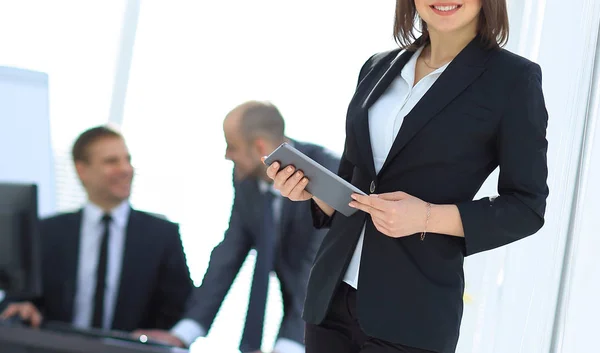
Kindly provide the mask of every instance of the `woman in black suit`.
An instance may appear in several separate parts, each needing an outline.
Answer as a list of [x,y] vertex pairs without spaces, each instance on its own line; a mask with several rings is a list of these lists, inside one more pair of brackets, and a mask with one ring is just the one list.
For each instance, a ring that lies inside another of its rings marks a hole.
[[[400,49],[374,55],[362,67],[357,88],[348,108],[345,147],[338,174],[365,192],[369,196],[353,195],[351,206],[360,211],[349,217],[336,213],[334,209],[303,189],[309,181],[291,166],[281,169],[277,162],[267,170],[276,188],[292,200],[312,200],[315,227],[331,227],[316,257],[309,282],[303,315],[307,323],[305,340],[307,353],[366,352],[455,352],[462,314],[462,298],[464,287],[463,260],[465,256],[505,245],[537,232],[543,225],[547,195],[547,115],[542,91],[540,66],[501,48],[508,38],[508,23],[505,0],[398,0],[396,6],[395,33]],[[499,196],[473,201],[474,197],[484,181],[497,166],[500,170],[498,186]],[[420,19],[423,30],[419,39],[412,36],[415,19]]]

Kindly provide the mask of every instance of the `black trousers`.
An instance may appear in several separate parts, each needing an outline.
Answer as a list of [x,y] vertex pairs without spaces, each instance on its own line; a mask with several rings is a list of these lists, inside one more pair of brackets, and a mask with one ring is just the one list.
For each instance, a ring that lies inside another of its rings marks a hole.
[[306,324],[305,339],[306,353],[396,353],[400,352],[405,353],[433,353],[435,352],[395,344],[368,336],[362,331],[358,323],[356,313],[356,290],[342,281],[342,283],[337,291],[330,307],[330,310],[324,321],[320,325]]

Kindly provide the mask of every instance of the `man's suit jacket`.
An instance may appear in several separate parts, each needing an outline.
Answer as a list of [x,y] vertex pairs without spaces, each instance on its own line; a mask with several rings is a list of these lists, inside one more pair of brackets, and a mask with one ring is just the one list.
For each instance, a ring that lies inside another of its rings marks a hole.
[[[193,287],[182,246],[177,224],[131,209],[126,230],[126,236],[120,281],[113,318],[112,329],[127,331],[143,328],[157,328],[168,329],[184,314],[185,302]],[[45,320],[68,322],[72,322],[76,290],[82,211],[74,213],[62,214],[41,221],[43,275],[43,294],[40,304]]]
[[[413,52],[406,52],[398,57],[399,50],[379,54],[368,60],[362,68],[357,89],[348,109],[345,148],[338,174],[367,193],[382,193],[402,191],[434,204],[457,204],[465,234],[464,238],[428,233],[423,241],[416,235],[399,238],[389,237],[377,231],[370,217],[360,211],[348,218],[336,213],[331,219],[314,207],[315,226],[331,227],[317,254],[308,285],[304,317],[310,323],[319,324],[325,317],[332,297],[349,263],[362,228],[366,224],[357,292],[357,309],[360,325],[368,335],[391,342],[442,353],[455,352],[463,309],[462,297],[464,286],[463,260],[466,256],[505,245],[535,233],[543,226],[547,194],[547,117],[541,84],[541,71],[538,65],[504,50],[487,50],[476,37],[449,65],[422,99],[406,117],[380,172],[375,174],[368,124],[368,109],[387,88],[409,59]],[[498,165],[500,169],[497,198],[473,199],[483,182]],[[425,227],[425,209],[422,222]]]
[[[189,310],[185,317],[193,320],[200,324],[205,330],[209,330],[226,294],[246,257],[253,245],[253,234],[259,236],[262,219],[261,201],[264,196],[260,192],[257,179],[234,182],[235,195],[228,228],[221,243],[214,248],[211,254],[209,265],[201,286],[197,288],[190,299]],[[316,251],[325,232],[313,228],[309,202],[293,202],[283,198],[276,246],[274,270],[279,278],[283,302],[284,315],[279,332],[278,337],[293,340],[303,345],[304,323],[301,316],[308,276]],[[327,168],[334,171],[339,167],[339,160],[321,147],[310,144],[294,142],[296,148]]]

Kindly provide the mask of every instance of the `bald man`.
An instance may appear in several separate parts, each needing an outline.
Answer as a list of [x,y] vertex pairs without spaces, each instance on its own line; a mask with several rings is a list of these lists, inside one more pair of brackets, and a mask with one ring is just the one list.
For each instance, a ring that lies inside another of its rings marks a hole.
[[249,101],[240,105],[226,115],[223,126],[227,146],[225,157],[234,163],[234,183],[235,195],[228,229],[222,242],[213,249],[209,265],[201,286],[192,294],[186,315],[170,332],[153,330],[136,332],[179,346],[188,346],[197,338],[205,335],[210,328],[226,294],[250,250],[254,248],[257,254],[245,324],[240,345],[241,352],[261,352],[264,317],[269,274],[273,270],[278,277],[282,294],[284,314],[273,353],[303,353],[304,322],[301,317],[308,277],[316,251],[325,233],[313,227],[309,202],[292,202],[280,195],[273,189],[261,157],[269,154],[283,142],[289,143],[333,172],[337,171],[339,160],[321,147],[288,139],[284,133],[284,121],[276,106],[266,102]]

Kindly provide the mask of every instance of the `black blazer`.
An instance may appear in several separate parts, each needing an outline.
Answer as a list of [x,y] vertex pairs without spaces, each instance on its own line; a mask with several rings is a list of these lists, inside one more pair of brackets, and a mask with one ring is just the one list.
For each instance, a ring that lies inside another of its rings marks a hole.
[[[185,317],[199,323],[205,330],[209,330],[228,290],[253,245],[253,234],[260,232],[262,217],[261,201],[262,196],[256,179],[249,179],[239,182],[234,182],[235,195],[228,228],[221,243],[216,246],[211,253],[209,265],[201,286],[196,289],[189,301],[190,308]],[[304,323],[301,317],[309,272],[316,252],[325,232],[315,229],[312,225],[310,206],[309,202],[293,202],[283,197],[275,259],[275,271],[279,279],[283,302],[284,313],[278,336],[303,344],[304,330]],[[294,141],[295,147],[333,172],[338,169],[339,159],[335,157],[319,146]]]
[[[182,316],[185,309],[185,302],[193,286],[189,273],[177,225],[173,223],[139,211],[131,210],[126,231],[126,236],[120,282],[113,319],[112,329],[127,331],[143,328],[157,328],[168,329]],[[71,323],[74,313],[74,300],[76,291],[82,211],[64,214],[46,219],[41,222],[43,274],[43,294],[40,304],[45,320],[59,321]]]
[[[336,213],[331,219],[313,206],[315,226],[331,227],[315,259],[308,286],[304,317],[310,323],[318,324],[324,319],[333,295],[347,267],[365,220],[366,227],[357,294],[357,309],[360,325],[368,335],[391,342],[442,353],[455,352],[463,309],[462,295],[464,287],[463,257],[499,247],[533,234],[543,226],[547,194],[547,114],[542,92],[541,71],[538,65],[505,50],[486,50],[476,37],[450,64],[422,99],[406,117],[380,172],[375,174],[368,123],[368,109],[383,93],[412,55],[409,51],[397,58],[398,50],[376,55],[367,61],[361,71],[358,86],[349,106],[347,117],[345,149],[338,174],[367,193],[406,192],[434,204],[457,204],[461,216],[466,238],[428,233],[423,241],[416,235],[400,238],[387,237],[376,230],[370,218],[360,211],[348,218]],[[499,165],[500,171],[498,186],[499,197],[472,200],[489,174]]]

